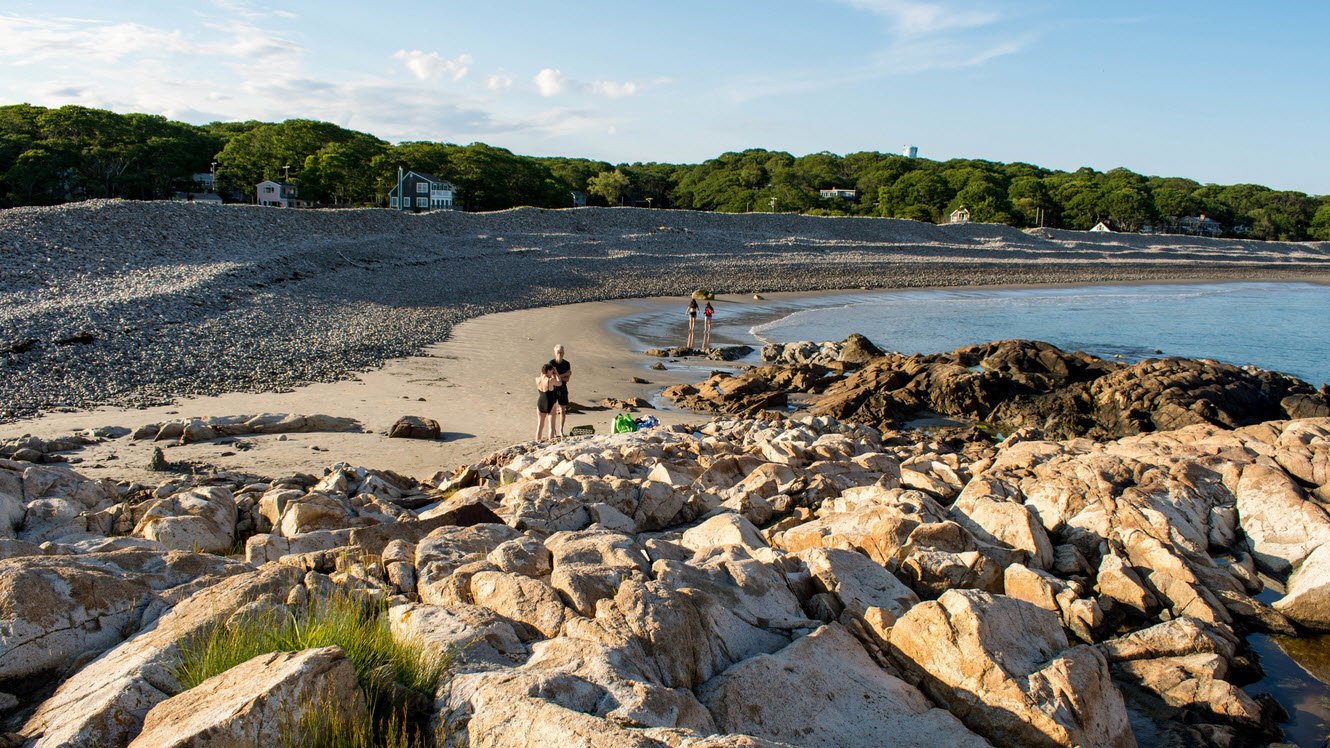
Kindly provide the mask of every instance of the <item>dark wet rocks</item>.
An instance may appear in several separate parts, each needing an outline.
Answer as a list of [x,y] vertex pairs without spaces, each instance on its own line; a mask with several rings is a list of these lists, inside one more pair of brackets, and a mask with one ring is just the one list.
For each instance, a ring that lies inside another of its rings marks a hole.
[[684,347],[675,347],[662,349],[656,348],[647,349],[644,354],[648,356],[662,358],[702,358],[713,361],[737,361],[751,354],[754,350],[751,346],[743,345],[734,345],[732,346],[722,346],[705,349],[699,349]]

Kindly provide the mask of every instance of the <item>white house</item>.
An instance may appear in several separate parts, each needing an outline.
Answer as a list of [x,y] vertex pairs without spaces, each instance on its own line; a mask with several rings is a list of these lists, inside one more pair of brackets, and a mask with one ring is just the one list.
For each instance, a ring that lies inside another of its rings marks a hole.
[[[455,202],[456,188],[452,183],[423,172],[407,171],[400,175],[398,184],[391,189],[389,195],[389,205],[390,209],[409,210],[416,212],[427,212],[433,210],[453,210],[458,208]],[[399,196],[399,188],[404,195]]]
[[1104,221],[1099,221],[1095,226],[1090,229],[1091,232],[1114,232]]
[[307,203],[296,198],[298,193],[296,185],[285,181],[277,180],[267,180],[256,185],[256,204],[263,206],[286,208],[294,208],[305,207]]
[[962,224],[969,223],[971,216],[970,211],[964,207],[961,207],[950,214],[949,222],[953,224]]
[[838,198],[843,200],[852,201],[856,199],[858,194],[857,190],[840,188],[832,188],[830,189],[821,189],[819,192],[821,197],[825,199],[834,199]]

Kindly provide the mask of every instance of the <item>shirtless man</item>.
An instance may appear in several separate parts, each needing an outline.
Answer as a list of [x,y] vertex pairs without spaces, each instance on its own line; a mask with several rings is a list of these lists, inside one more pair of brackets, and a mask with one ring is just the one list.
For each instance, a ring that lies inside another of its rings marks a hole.
[[572,375],[571,363],[564,356],[564,347],[561,343],[553,347],[554,358],[549,361],[548,365],[554,367],[558,385],[553,391],[555,399],[555,408],[551,414],[550,418],[552,433],[563,437],[566,420],[566,413],[569,402],[568,385]]

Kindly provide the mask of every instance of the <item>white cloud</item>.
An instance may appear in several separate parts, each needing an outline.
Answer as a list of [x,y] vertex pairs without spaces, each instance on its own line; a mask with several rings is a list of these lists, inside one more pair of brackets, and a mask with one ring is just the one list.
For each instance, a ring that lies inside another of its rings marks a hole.
[[[588,83],[570,79],[557,69],[544,68],[532,79],[542,97],[550,97],[574,91],[614,98],[633,96],[643,89],[643,84],[633,81],[623,81],[597,80]],[[669,79],[656,79],[660,81]]]
[[542,97],[550,97],[558,95],[564,92],[568,86],[567,80],[559,70],[550,68],[544,68],[532,79]]
[[993,10],[965,8],[942,2],[929,2],[922,0],[839,0],[853,7],[887,18],[898,32],[909,35],[926,34],[949,30],[980,27],[992,24],[1000,18],[1000,14]]
[[496,91],[510,89],[514,82],[513,76],[503,71],[500,71],[490,75],[486,79],[486,87],[491,90]]
[[474,60],[470,54],[462,54],[452,59],[445,59],[436,52],[425,53],[419,50],[407,51],[403,49],[394,53],[393,58],[402,62],[408,70],[421,80],[427,80],[446,76],[454,80],[460,80],[467,75]]
[[594,81],[587,86],[591,92],[612,98],[616,98],[635,95],[638,91],[638,84],[631,81],[624,82],[604,81]]

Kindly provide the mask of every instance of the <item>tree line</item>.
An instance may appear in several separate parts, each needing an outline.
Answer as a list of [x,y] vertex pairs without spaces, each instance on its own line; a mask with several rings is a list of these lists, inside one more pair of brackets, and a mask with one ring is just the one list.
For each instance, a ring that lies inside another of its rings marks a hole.
[[[626,205],[724,212],[791,212],[819,215],[885,216],[944,223],[956,209],[966,208],[974,221],[1085,230],[1102,221],[1123,232],[1174,226],[1178,218],[1208,216],[1229,235],[1282,240],[1330,239],[1330,198],[1248,184],[1214,185],[1177,177],[1142,176],[1127,169],[1056,171],[1029,164],[966,159],[939,161],[875,152],[794,154],[758,149],[727,153],[699,164],[636,163],[622,164],[575,158],[523,156],[481,143],[466,145],[430,142],[389,143],[371,135],[314,120],[218,122],[197,126],[154,115],[126,114],[75,106],[47,108],[23,104],[0,106],[0,206],[41,205],[91,198],[165,199],[194,189],[193,174],[214,172],[218,191],[239,200],[252,200],[255,183],[284,176],[298,185],[301,198],[322,205],[384,205],[399,167],[430,173],[455,183],[466,210],[497,210],[520,206],[571,207],[578,192],[594,205]],[[825,189],[855,189],[855,200],[820,195]]]

